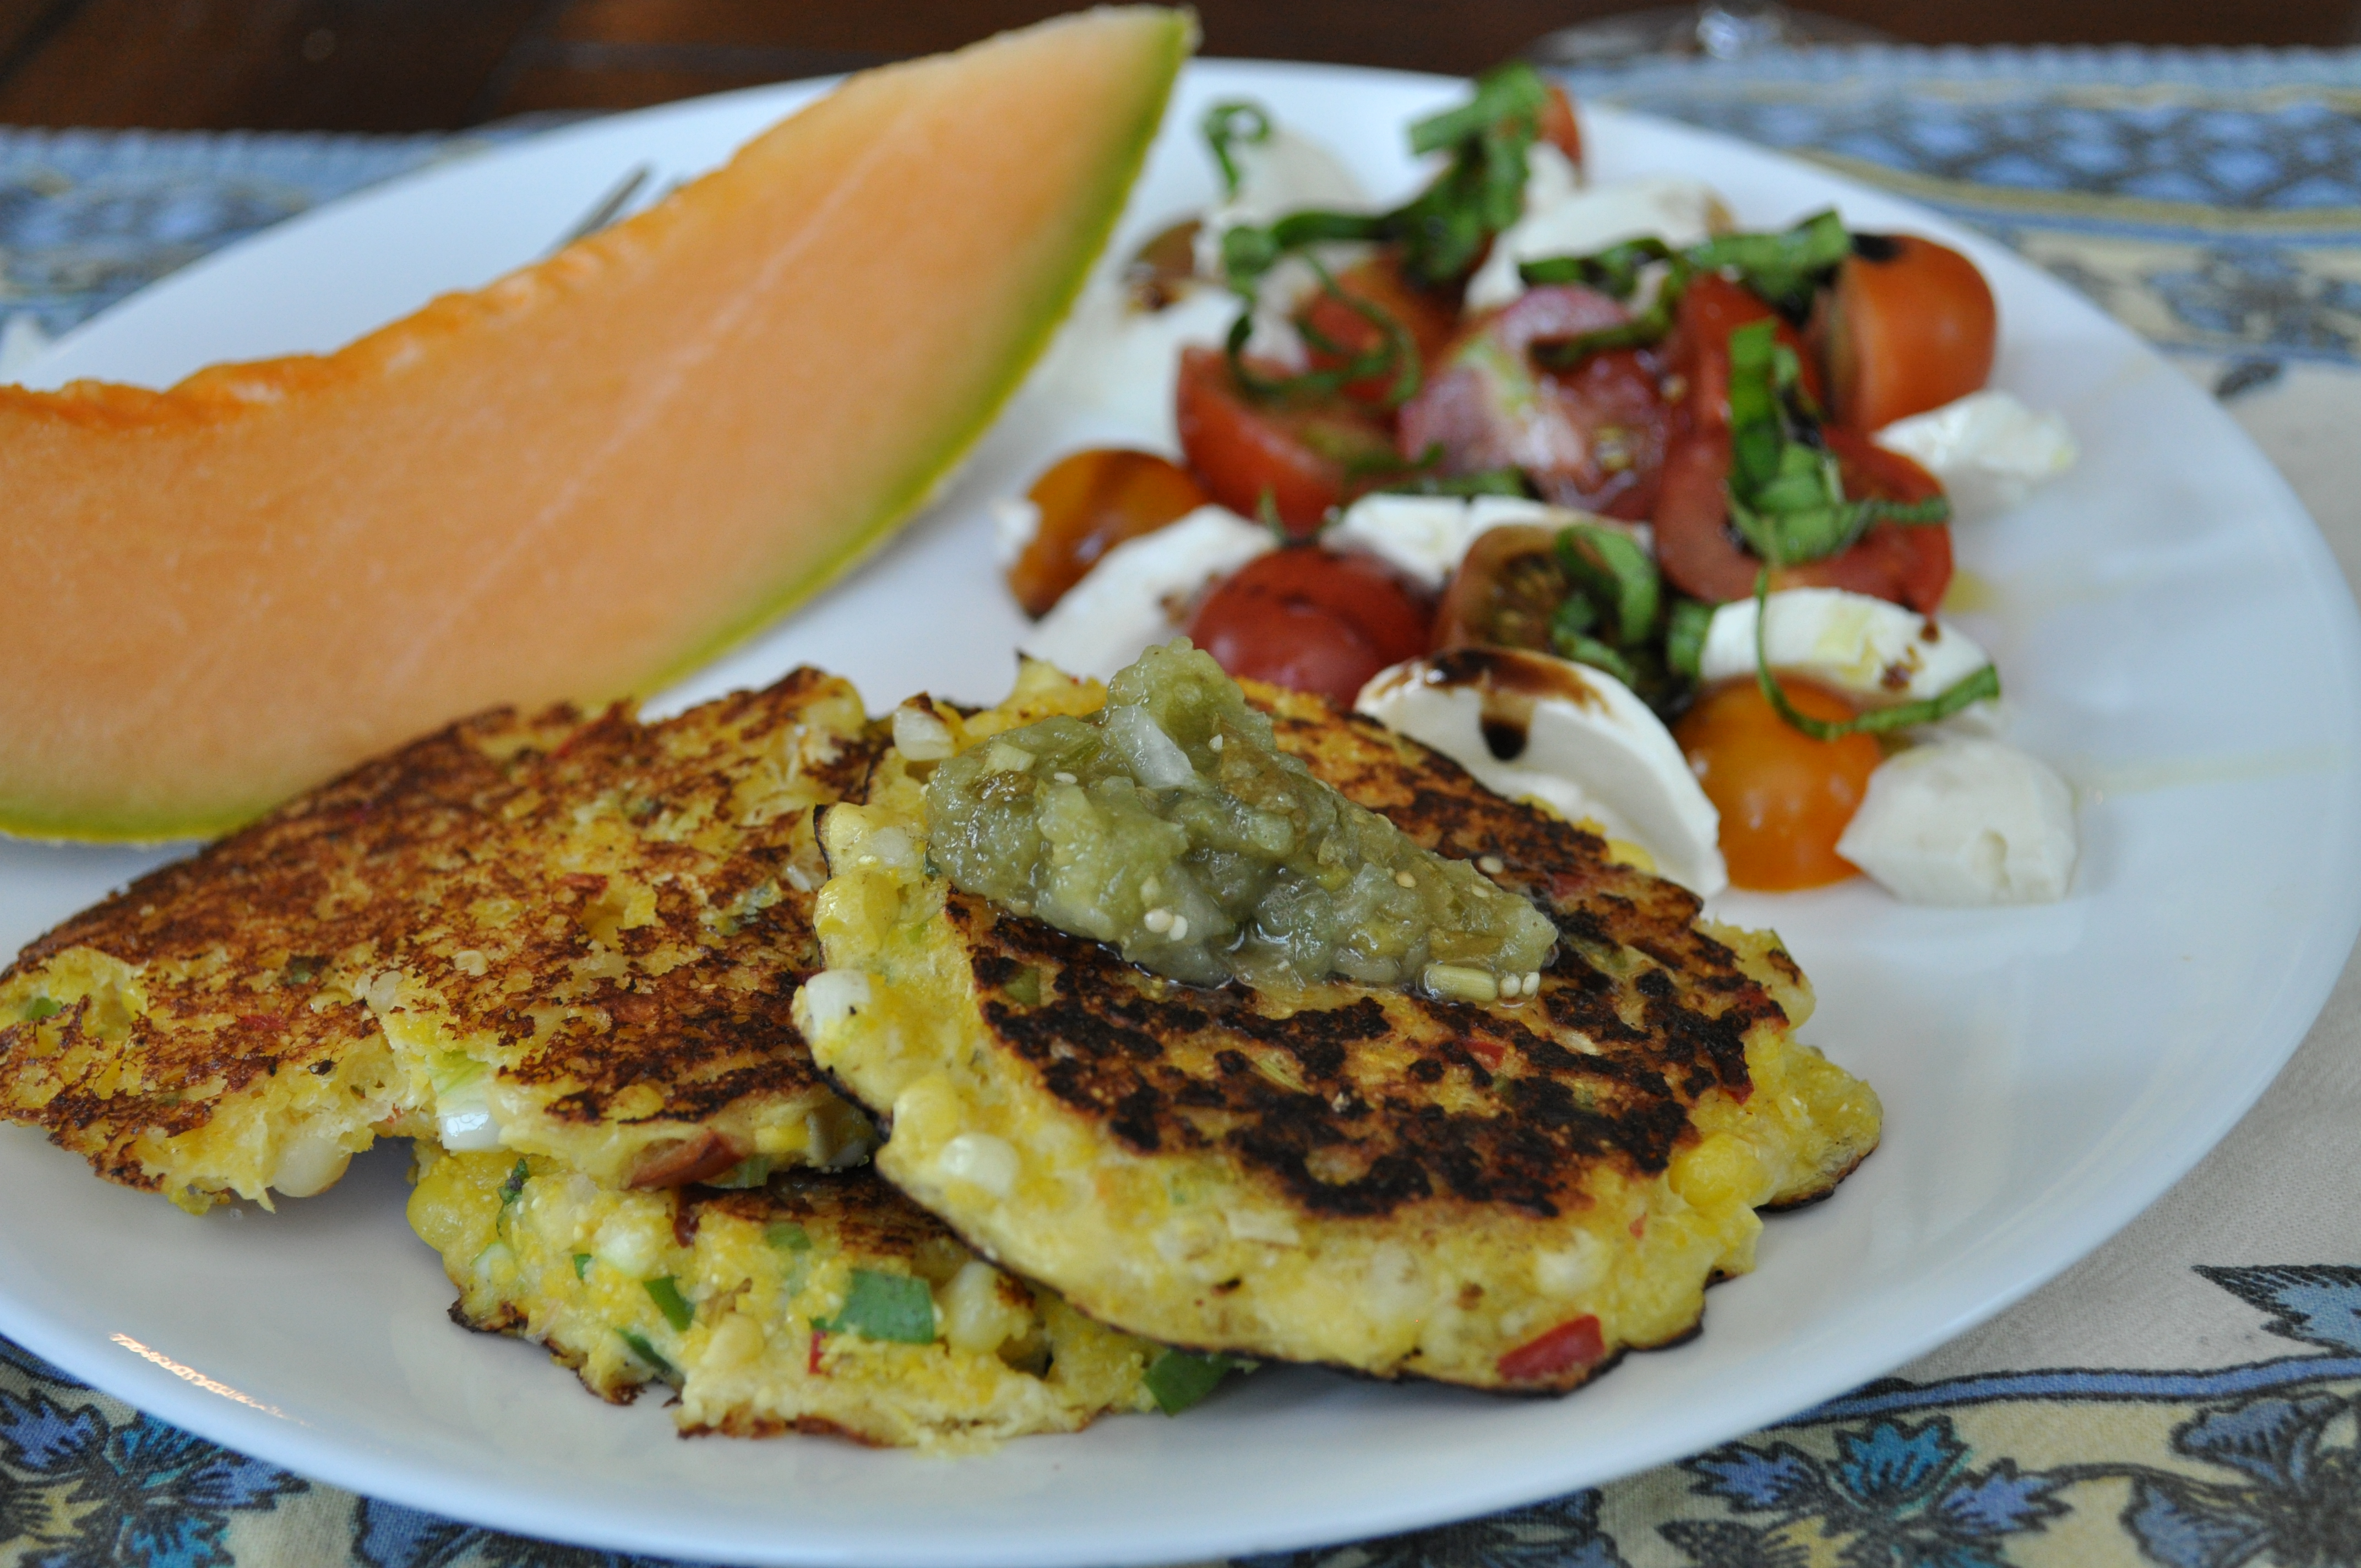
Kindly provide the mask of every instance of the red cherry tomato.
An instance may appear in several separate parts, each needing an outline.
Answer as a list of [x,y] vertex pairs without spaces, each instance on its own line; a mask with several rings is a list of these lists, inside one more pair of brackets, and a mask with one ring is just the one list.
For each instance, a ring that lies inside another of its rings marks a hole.
[[1473,541],[1445,589],[1434,619],[1432,644],[1438,651],[1467,646],[1504,646],[1552,652],[1551,623],[1569,587],[1556,553],[1556,529],[1535,524],[1502,524],[1487,530]]
[[1092,449],[1070,455],[1045,471],[1027,494],[1041,513],[1038,531],[1006,574],[1010,588],[1027,615],[1043,616],[1109,550],[1129,539],[1158,530],[1207,503],[1210,499],[1187,471],[1154,454],[1119,449]]
[[[1784,891],[1825,885],[1857,875],[1857,869],[1837,853],[1836,844],[1861,799],[1883,754],[1873,737],[1856,734],[1824,742],[1803,734],[1782,718],[1752,679],[1729,684],[1705,695],[1675,725],[1675,734],[1708,797],[1720,813],[1719,843],[1734,886],[1760,891]],[[1844,697],[1809,683],[1783,676],[1777,682],[1789,701],[1807,717],[1837,722],[1853,715]]]
[[1571,100],[1561,86],[1552,82],[1547,89],[1547,99],[1540,115],[1539,127],[1542,138],[1557,147],[1579,171],[1584,166],[1584,153],[1579,124]]
[[1828,365],[1835,419],[1849,427],[1872,431],[1901,418],[1941,406],[1983,387],[1993,363],[1997,335],[1996,305],[1988,284],[1967,257],[1930,240],[1912,236],[1865,236],[1856,238],[1856,252],[1841,264],[1817,324]]
[[[1666,458],[1653,521],[1659,565],[1669,581],[1689,597],[1719,604],[1752,595],[1762,562],[1746,548],[1729,522],[1724,483],[1730,459],[1727,429],[1700,430],[1675,443]],[[1938,607],[1952,573],[1951,541],[1947,524],[1872,523],[1850,548],[1831,557],[1789,566],[1774,575],[1773,587],[1831,587],[1872,595],[1930,615]],[[1830,425],[1821,434],[1838,459],[1847,495],[1915,503],[1942,493],[1939,485],[1909,459],[1878,447],[1855,432]]]
[[[1328,511],[1382,480],[1394,462],[1392,439],[1380,421],[1341,400],[1309,406],[1256,400],[1236,384],[1222,351],[1199,347],[1183,350],[1176,390],[1176,420],[1180,440],[1191,467],[1217,502],[1247,518],[1258,517],[1265,494],[1289,529],[1304,535],[1317,528]],[[1274,378],[1285,372],[1264,367]]]
[[1608,296],[1574,285],[1532,289],[1506,308],[1470,325],[1399,418],[1398,441],[1402,456],[1415,463],[1438,451],[1444,474],[1465,474],[1506,467],[1521,468],[1546,499],[1557,504],[1634,520],[1649,514],[1669,428],[1654,358],[1644,350],[1594,354],[1570,372],[1543,371],[1529,357],[1532,343],[1565,339],[1623,323],[1629,313]]
[[[1775,317],[1775,313],[1745,288],[1714,272],[1692,278],[1676,313],[1675,330],[1665,348],[1665,364],[1686,382],[1681,406],[1690,425],[1698,430],[1725,428],[1728,422],[1728,337],[1737,327]],[[1822,396],[1818,369],[1799,332],[1782,320],[1774,332],[1778,340],[1797,353],[1802,389],[1816,401]]]
[[1382,669],[1426,652],[1431,608],[1387,566],[1371,556],[1300,545],[1262,555],[1218,586],[1199,604],[1185,630],[1232,675],[1324,695],[1347,707],[1367,679]]
[[[1339,273],[1335,279],[1338,292],[1374,307],[1390,317],[1408,334],[1422,370],[1435,366],[1458,327],[1455,303],[1412,284],[1400,271],[1396,253],[1389,248]],[[1317,369],[1336,368],[1384,343],[1383,330],[1346,302],[1323,290],[1296,318],[1305,334],[1310,363]],[[1348,384],[1342,391],[1354,401],[1374,406],[1384,403],[1397,381],[1392,370]],[[1336,345],[1334,351],[1318,346],[1322,339]]]

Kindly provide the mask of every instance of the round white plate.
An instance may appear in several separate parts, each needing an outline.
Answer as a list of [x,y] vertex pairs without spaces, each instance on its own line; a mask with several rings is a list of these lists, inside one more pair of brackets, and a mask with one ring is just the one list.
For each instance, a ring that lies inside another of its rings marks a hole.
[[[2066,903],[1993,913],[1904,908],[1864,883],[1805,896],[1726,898],[1724,916],[1779,927],[1822,997],[1806,1036],[1879,1088],[1888,1110],[1884,1146],[1828,1203],[1768,1223],[1757,1273],[1716,1290],[1699,1340],[1639,1356],[1568,1399],[1506,1400],[1433,1387],[1380,1387],[1308,1370],[1265,1371],[1180,1419],[1128,1418],[973,1460],[938,1461],[818,1440],[680,1442],[658,1403],[599,1406],[534,1347],[454,1328],[438,1259],[406,1230],[400,1148],[370,1155],[328,1196],[191,1220],[153,1197],[107,1187],[27,1130],[0,1128],[0,1331],[95,1385],[225,1443],[363,1493],[522,1532],[703,1560],[1051,1565],[1180,1560],[1368,1536],[1540,1498],[1693,1453],[1875,1376],[1993,1313],[2097,1245],[2186,1170],[2257,1096],[2316,1015],[2361,924],[2361,631],[2336,566],[2286,484],[2196,387],[2090,305],[2003,251],[1900,202],[1772,154],[1666,124],[1596,113],[1587,126],[1600,178],[1664,170],[1707,176],[1759,227],[1836,202],[1856,227],[1930,231],[1974,255],[2002,299],[2005,338],[1997,383],[2068,418],[2085,448],[2081,467],[2005,520],[1960,531],[1958,551],[1996,607],[1970,624],[1996,656],[2020,716],[2017,738],[2082,786],[2083,862]],[[292,223],[180,274],[63,340],[36,373],[164,382],[213,359],[329,347],[449,288],[478,284],[544,249],[635,164],[694,172],[813,91],[798,85],[619,116],[401,181]],[[667,698],[667,707],[812,661],[850,674],[878,707],[918,688],[996,699],[1020,620],[996,582],[984,510],[1089,425],[1038,395],[1020,400],[950,495],[852,580]],[[1126,225],[1134,238],[1208,199],[1212,178],[1191,127],[1210,99],[1249,93],[1337,148],[1380,193],[1411,184],[1402,125],[1463,90],[1439,79],[1294,67],[1210,63],[1191,68]],[[19,943],[159,857],[126,851],[0,845],[0,944]]]

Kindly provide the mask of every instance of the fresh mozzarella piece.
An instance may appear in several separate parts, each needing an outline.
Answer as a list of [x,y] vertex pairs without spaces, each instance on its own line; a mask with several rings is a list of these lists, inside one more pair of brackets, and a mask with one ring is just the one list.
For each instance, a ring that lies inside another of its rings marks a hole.
[[1547,141],[1536,141],[1529,145],[1526,155],[1527,177],[1522,192],[1524,213],[1530,214],[1557,205],[1580,193],[1586,183],[1581,170],[1555,144]]
[[1194,240],[1195,265],[1201,276],[1218,281],[1225,280],[1221,258],[1222,236],[1231,227],[1265,225],[1290,212],[1306,208],[1353,212],[1366,208],[1368,198],[1358,182],[1335,156],[1319,143],[1274,123],[1267,138],[1259,143],[1233,142],[1230,152],[1240,176],[1236,190],[1205,214]]
[[[1878,598],[1840,589],[1814,587],[1772,592],[1764,639],[1767,662],[1773,669],[1802,674],[1879,707],[1930,698],[1991,662],[1982,650],[1966,636],[1938,621]],[[1701,678],[1708,682],[1751,675],[1755,672],[1756,604],[1750,598],[1722,605],[1714,611],[1701,652]]]
[[1038,534],[1041,520],[1040,508],[1027,497],[1005,497],[991,502],[987,510],[994,525],[995,563],[1004,572],[1013,565]]
[[[1360,691],[1356,710],[1455,759],[1485,785],[1508,797],[1533,796],[1569,818],[1589,818],[1613,837],[1635,842],[1654,859],[1659,872],[1705,896],[1719,893],[1729,881],[1718,843],[1719,815],[1700,787],[1677,743],[1648,707],[1620,681],[1602,672],[1543,654],[1516,650],[1482,649],[1411,661],[1381,671]],[[1516,745],[1514,725],[1502,726],[1501,715],[1522,716],[1523,744]]]
[[1039,376],[1059,405],[1118,423],[1139,446],[1176,458],[1181,454],[1174,417],[1174,389],[1180,351],[1190,345],[1219,346],[1239,308],[1234,295],[1211,285],[1195,285],[1161,311],[1140,310],[1119,282],[1102,278],[1083,293]]
[[1339,521],[1321,536],[1331,548],[1365,550],[1376,555],[1429,591],[1439,590],[1453,576],[1476,537],[1493,527],[1507,523],[1532,523],[1555,527],[1588,520],[1588,515],[1519,497],[1489,496],[1467,498],[1373,494],[1354,501]]
[[1469,281],[1464,300],[1469,311],[1505,305],[1525,291],[1517,270],[1518,263],[1545,257],[1590,254],[1635,237],[1656,236],[1676,250],[1696,244],[1728,226],[1729,212],[1718,194],[1703,182],[1680,177],[1654,176],[1582,189],[1546,207],[1528,198],[1525,214],[1498,236],[1487,258]]
[[1187,606],[1211,581],[1232,573],[1275,546],[1271,532],[1218,506],[1206,506],[1161,529],[1125,542],[1104,555],[1019,643],[1024,652],[1073,674],[1107,678],[1136,660],[1148,646],[1170,640]]
[[1914,748],[1886,760],[1872,775],[1865,797],[1838,843],[1838,852],[1906,903],[1970,905],[2056,901],[2066,894],[2077,852],[2071,792],[2051,769],[2026,753],[1993,740],[1956,739]]
[[1991,516],[2022,502],[2034,488],[2069,470],[2077,459],[2079,450],[2069,428],[2059,415],[2037,413],[2006,392],[1983,389],[1924,413],[1892,422],[1875,433],[1876,444],[1911,457],[1942,483],[1952,502],[1955,519]]

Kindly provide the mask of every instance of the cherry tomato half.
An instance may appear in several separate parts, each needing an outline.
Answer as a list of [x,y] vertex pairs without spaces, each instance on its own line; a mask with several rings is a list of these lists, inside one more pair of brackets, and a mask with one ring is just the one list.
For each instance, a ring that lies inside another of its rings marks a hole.
[[1845,425],[1872,432],[1895,420],[1941,406],[1984,386],[1994,359],[1997,333],[1996,305],[1989,286],[1972,262],[1950,248],[1916,236],[1860,236],[1854,254],[1842,261],[1817,325],[1828,367],[1834,418]]
[[1009,587],[1027,614],[1038,618],[1049,610],[1108,551],[1125,542],[1163,527],[1208,502],[1210,498],[1187,471],[1156,455],[1132,450],[1103,448],[1076,453],[1050,466],[1027,492],[1041,517],[1035,535],[1006,572]]
[[[1336,275],[1337,291],[1389,315],[1408,334],[1422,370],[1435,366],[1458,327],[1455,303],[1413,284],[1401,273],[1396,251],[1389,247]],[[1343,300],[1323,289],[1296,318],[1305,334],[1309,361],[1316,370],[1338,367],[1383,343],[1384,334],[1378,326]],[[1355,402],[1380,405],[1395,387],[1397,375],[1390,370],[1347,385],[1342,392]],[[1318,346],[1321,339],[1336,345],[1334,351]]]
[[[1726,685],[1703,696],[1675,728],[1675,735],[1707,795],[1720,814],[1719,842],[1734,886],[1759,891],[1788,891],[1839,883],[1858,873],[1834,847],[1866,792],[1869,777],[1883,759],[1880,746],[1867,734],[1820,742],[1784,722],[1751,678]],[[1808,717],[1834,722],[1853,716],[1844,697],[1810,683],[1781,675],[1777,683],[1792,705]]]
[[1375,556],[1299,545],[1262,555],[1213,588],[1196,609],[1186,628],[1187,635],[1233,675],[1323,695],[1348,708],[1363,685],[1379,670],[1426,652],[1431,612],[1424,600]]
[[1556,504],[1635,520],[1648,515],[1669,429],[1653,355],[1642,350],[1593,354],[1569,372],[1543,371],[1529,357],[1532,343],[1566,338],[1620,324],[1629,318],[1621,304],[1594,291],[1569,285],[1536,288],[1468,327],[1399,416],[1398,443],[1404,459],[1416,462],[1439,450],[1444,474],[1466,474],[1506,467],[1521,468],[1545,499]]
[[1567,591],[1565,576],[1555,553],[1556,530],[1536,524],[1504,524],[1488,530],[1474,539],[1446,588],[1434,619],[1433,645],[1437,651],[1473,645],[1507,646],[1552,652],[1551,622]]
[[[1176,389],[1176,424],[1187,462],[1217,502],[1246,518],[1257,518],[1266,493],[1287,528],[1304,535],[1317,528],[1328,511],[1386,478],[1395,463],[1392,439],[1382,422],[1343,400],[1309,404],[1257,400],[1236,384],[1222,351],[1194,346],[1183,351]],[[1264,367],[1273,377],[1285,373],[1274,367]]]
[[[1730,460],[1727,429],[1709,429],[1676,441],[1666,457],[1653,521],[1659,564],[1668,580],[1690,597],[1719,604],[1752,595],[1762,562],[1745,547],[1729,523],[1724,482]],[[1873,595],[1930,615],[1938,606],[1952,573],[1951,543],[1947,524],[1872,523],[1850,548],[1831,557],[1787,567],[1774,576],[1773,587],[1832,587]],[[1915,503],[1942,493],[1938,483],[1909,459],[1877,447],[1857,433],[1830,425],[1821,434],[1837,457],[1847,495]]]

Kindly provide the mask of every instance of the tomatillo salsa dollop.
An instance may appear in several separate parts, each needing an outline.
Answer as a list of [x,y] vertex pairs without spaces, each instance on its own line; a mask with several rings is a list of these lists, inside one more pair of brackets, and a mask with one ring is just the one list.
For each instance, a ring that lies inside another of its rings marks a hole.
[[1054,717],[1003,734],[939,764],[926,785],[930,857],[956,886],[1072,934],[1115,945],[1128,961],[1191,984],[1315,982],[1334,977],[1372,985],[1419,984],[1441,995],[1479,1003],[1515,997],[1549,959],[1556,928],[1525,897],[1495,885],[1473,866],[1424,850],[1386,818],[1355,805],[1275,748],[1271,725],[1209,655],[1179,641],[1149,651],[1110,682],[1107,705],[1092,718]]

